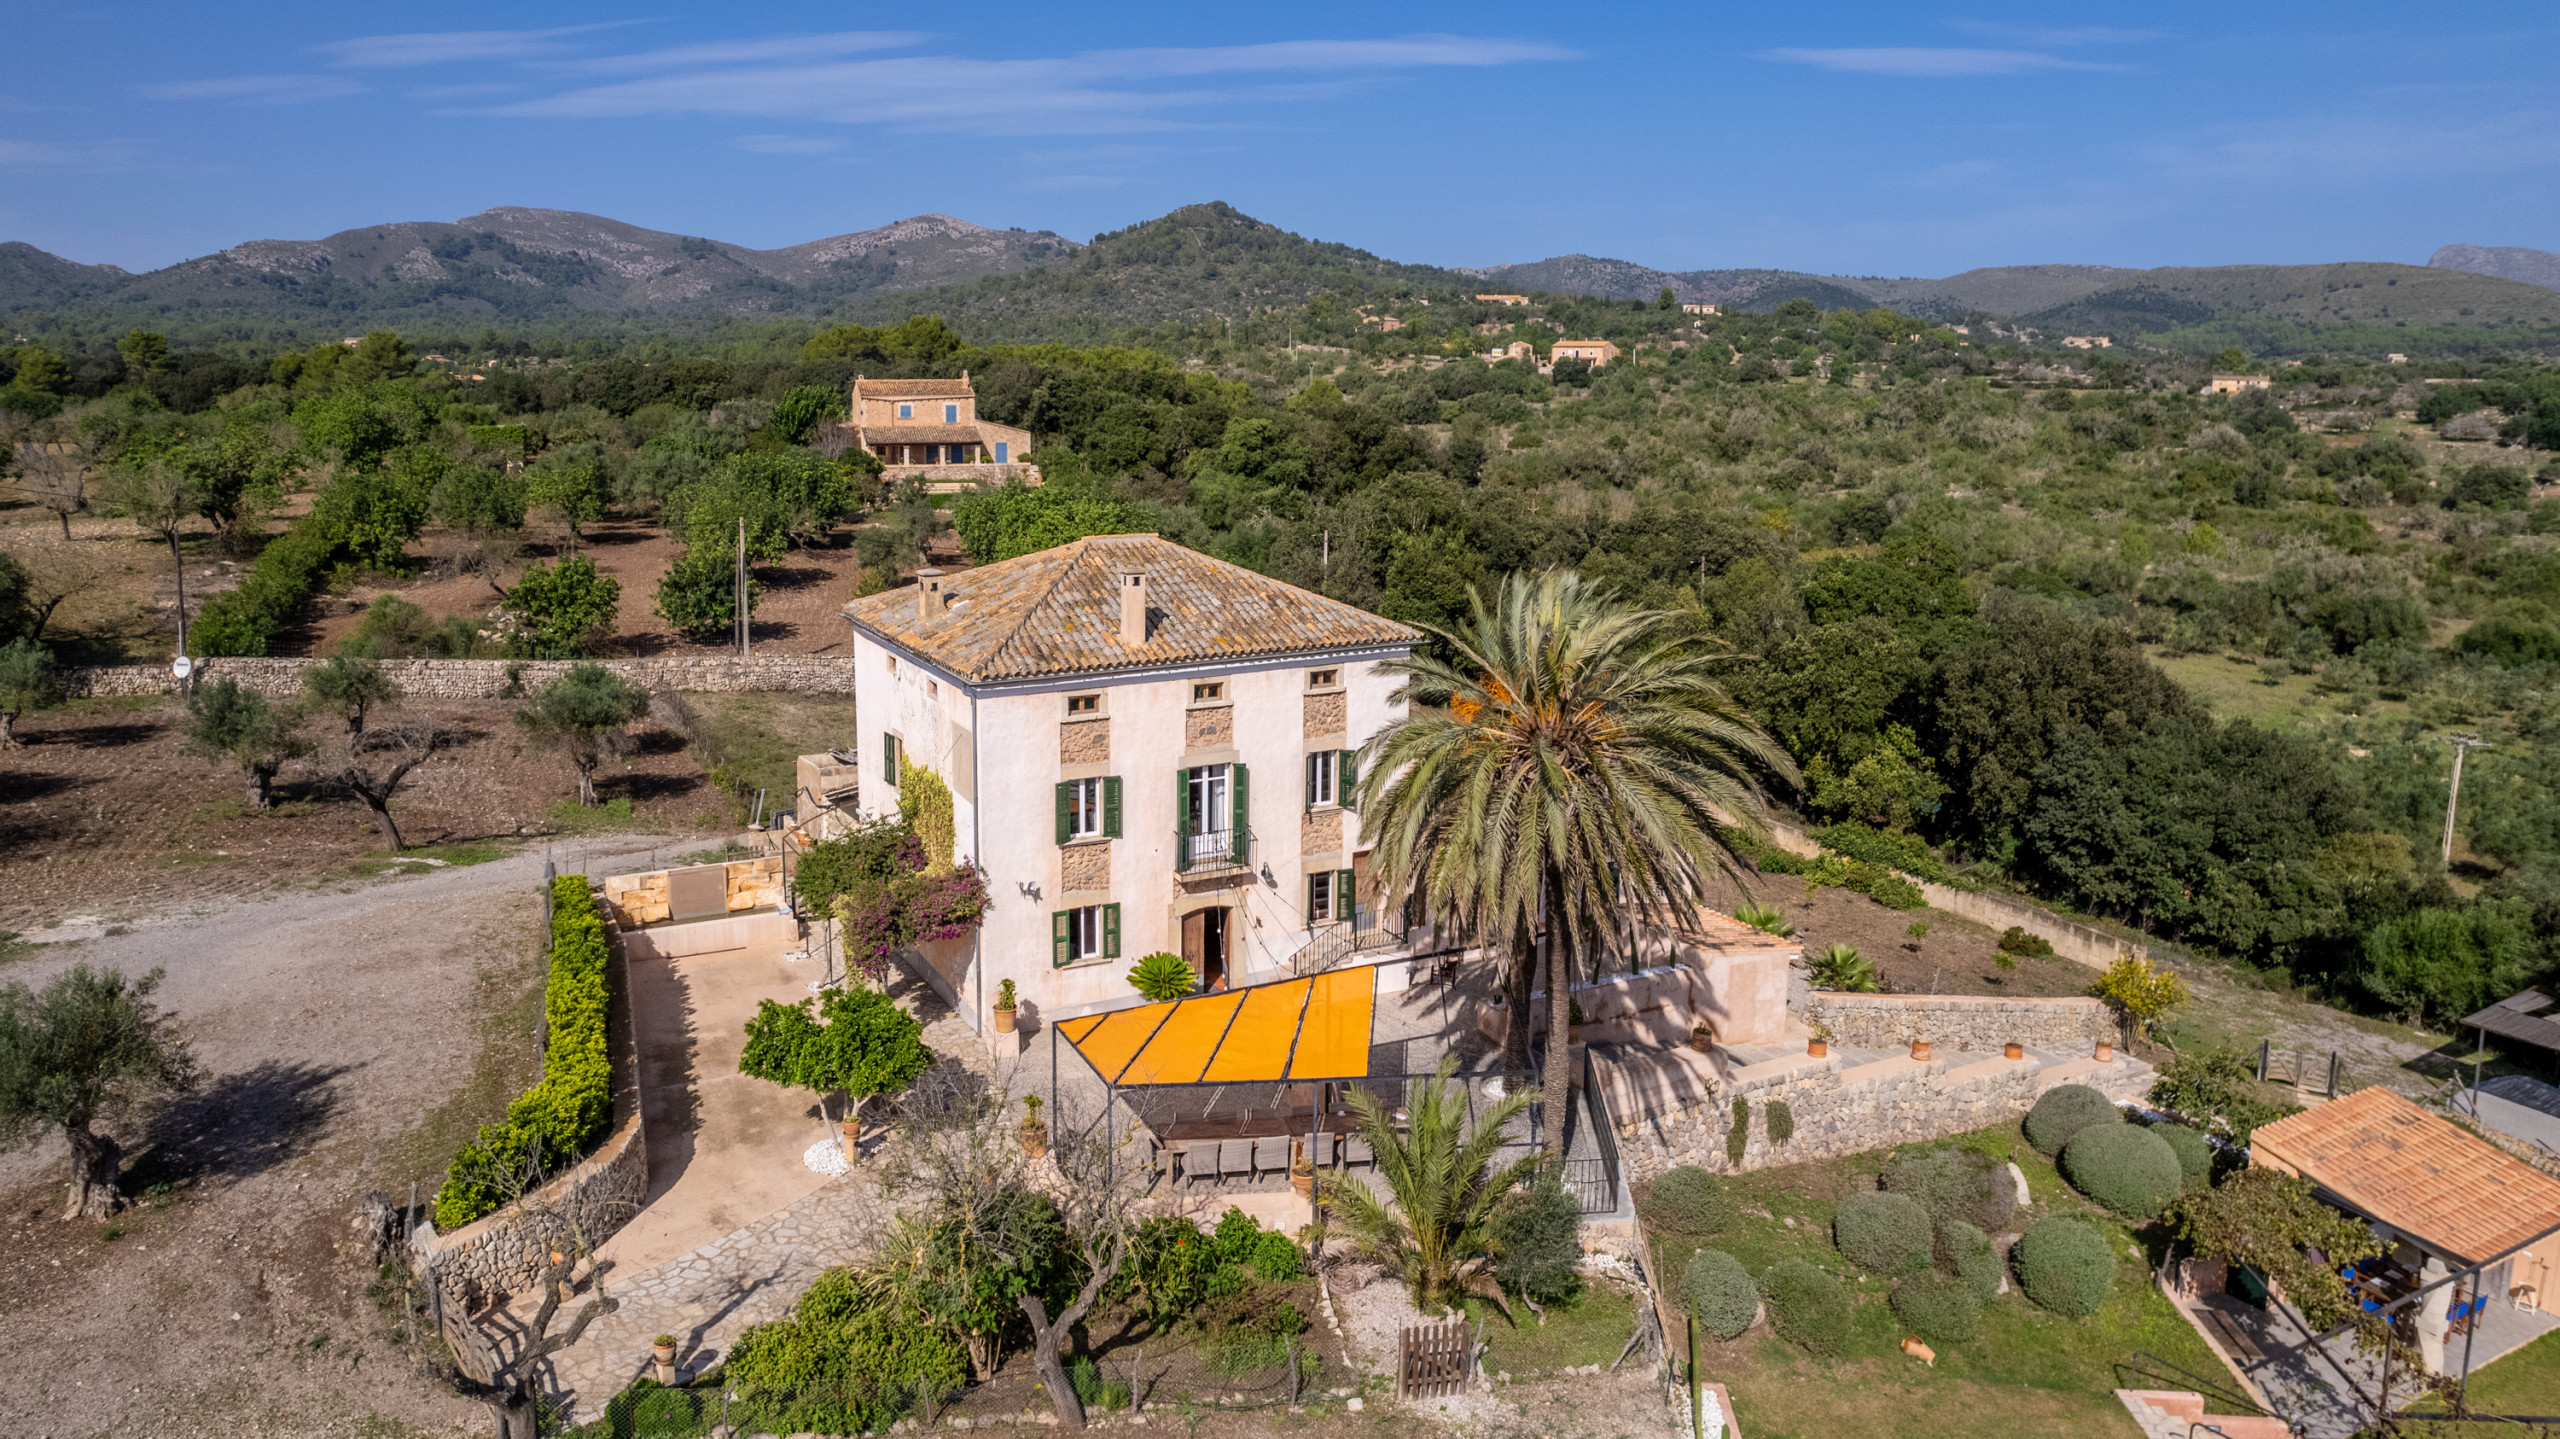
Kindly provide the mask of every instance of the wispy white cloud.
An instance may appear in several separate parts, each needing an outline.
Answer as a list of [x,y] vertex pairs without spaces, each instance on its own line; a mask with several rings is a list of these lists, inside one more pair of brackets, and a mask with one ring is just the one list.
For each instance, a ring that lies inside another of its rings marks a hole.
[[2056,70],[2099,70],[2119,67],[2072,60],[2036,51],[2001,49],[1903,47],[1821,49],[1783,48],[1764,52],[1764,58],[1840,72],[1923,78],[1954,78],[2005,75]]
[[[992,60],[938,56],[818,63],[726,64],[577,89],[492,110],[495,114],[524,117],[629,118],[658,115],[705,114],[833,123],[890,123],[912,128],[1007,134],[1110,133],[1163,126],[1174,113],[1213,105],[1317,98],[1334,93],[1328,86],[1354,74],[1431,67],[1483,67],[1575,58],[1578,52],[1539,42],[1426,34],[1385,40],[1279,42],[1246,46],[1132,49],[1033,60]],[[1153,89],[1160,82],[1251,74],[1305,76],[1301,82],[1253,88]]]
[[74,142],[35,141],[0,138],[0,170],[23,171],[125,168],[137,161],[138,149],[132,141],[118,139]]
[[250,104],[295,104],[345,97],[365,92],[366,87],[352,79],[336,76],[290,74],[228,77],[136,87],[137,93],[147,99],[182,101],[194,100]]
[[774,134],[753,134],[737,137],[737,148],[753,153],[784,155],[811,155],[832,153],[842,148],[842,141],[830,138]]
[[502,30],[410,33],[361,37],[323,44],[313,48],[342,65],[359,68],[407,68],[463,61],[524,60],[559,54],[566,48],[562,42],[570,37],[642,22],[625,21],[531,30]]
[[566,69],[604,74],[634,74],[691,67],[771,61],[807,61],[878,50],[908,48],[931,38],[922,32],[842,32],[761,40],[704,43],[617,56],[598,57],[567,62]]

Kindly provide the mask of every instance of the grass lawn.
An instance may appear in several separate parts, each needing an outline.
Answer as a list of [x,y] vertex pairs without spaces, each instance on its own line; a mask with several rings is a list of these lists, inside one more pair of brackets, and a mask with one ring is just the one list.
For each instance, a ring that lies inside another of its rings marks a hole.
[[[2531,1417],[2560,1416],[2560,1331],[2555,1331],[2471,1374],[2466,1393],[2466,1403],[2474,1413]],[[2412,1432],[2427,1433],[2489,1428],[2486,1424],[2457,1425],[2443,1424]],[[2441,1411],[2444,1406],[2429,1400],[2410,1406],[2419,1411]],[[2515,1432],[2512,1425],[2499,1425],[2508,1432]]]
[[1618,1359],[1635,1327],[1639,1296],[1602,1284],[1587,1282],[1581,1294],[1566,1306],[1547,1305],[1544,1324],[1524,1306],[1514,1303],[1512,1313],[1517,1325],[1505,1320],[1500,1310],[1480,1300],[1467,1300],[1466,1313],[1470,1323],[1482,1320],[1487,1348],[1486,1371],[1523,1377],[1591,1364],[1606,1365]]
[[767,812],[793,809],[797,756],[851,745],[854,735],[854,703],[851,697],[762,693],[705,693],[686,696],[698,719],[694,749],[715,782],[727,787],[751,810],[757,791],[765,791]]
[[2244,718],[2269,728],[2286,729],[2334,721],[2340,711],[2316,691],[2314,676],[2299,674],[2279,675],[2249,657],[2210,653],[2170,656],[2158,647],[2146,647],[2155,667],[2175,678],[2219,720]]
[[1743,1175],[1727,1181],[1745,1216],[1725,1233],[1703,1242],[1657,1236],[1660,1282],[1673,1286],[1695,1248],[1722,1247],[1755,1273],[1784,1258],[1803,1259],[1842,1277],[1856,1304],[1851,1340],[1839,1358],[1819,1361],[1760,1326],[1731,1343],[1700,1342],[1701,1374],[1729,1385],[1744,1430],[1757,1439],[1833,1439],[1852,1434],[1925,1433],[1941,1436],[2009,1436],[2032,1433],[2135,1436],[2138,1432],[2112,1393],[2130,1356],[2138,1350],[2214,1379],[2227,1372],[2149,1280],[2163,1236],[2134,1230],[2077,1197],[2010,1124],[1942,1141],[2017,1162],[2035,1203],[2011,1221],[2013,1231],[2053,1213],[2085,1218],[2109,1237],[2119,1257],[2117,1280],[2104,1307],[2084,1320],[2040,1309],[2013,1290],[1986,1304],[1981,1335],[1967,1344],[1941,1346],[1933,1368],[1898,1350],[1905,1331],[1886,1304],[1890,1283],[1849,1266],[1830,1243],[1830,1220],[1839,1198],[1872,1185],[1892,1150]]

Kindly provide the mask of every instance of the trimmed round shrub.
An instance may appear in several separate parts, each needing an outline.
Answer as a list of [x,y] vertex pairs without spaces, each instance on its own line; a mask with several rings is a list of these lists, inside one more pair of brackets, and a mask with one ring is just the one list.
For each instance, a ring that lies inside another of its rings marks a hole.
[[1736,1206],[1717,1177],[1694,1166],[1677,1166],[1653,1180],[1644,1205],[1646,1221],[1659,1228],[1690,1236],[1707,1236],[1719,1233],[1737,1218]]
[[2012,1255],[2021,1288],[2038,1305],[2075,1317],[2090,1315],[2103,1303],[2115,1275],[2115,1258],[2105,1237],[2092,1225],[2073,1219],[2052,1216],[2033,1225],[2019,1238]]
[[2094,1088],[2078,1085],[2060,1085],[2046,1092],[2033,1106],[2023,1125],[2029,1142],[2048,1158],[2058,1155],[2071,1139],[2083,1129],[2095,1124],[2122,1124],[2122,1115],[2111,1100]]
[[1563,1303],[1579,1292],[1581,1281],[1579,1272],[1581,1212],[1576,1199],[1551,1174],[1537,1184],[1506,1196],[1495,1206],[1487,1227],[1493,1250],[1495,1279],[1504,1289],[1540,1304]]
[[2200,1131],[2182,1124],[2162,1123],[2150,1127],[2149,1132],[2163,1140],[2177,1157],[2187,1189],[2203,1186],[2210,1173],[2214,1156],[2210,1143]]
[[2091,1125],[2073,1137],[2063,1150],[2060,1168],[2076,1189],[2108,1210],[2130,1218],[2152,1219],[2182,1188],[2186,1179],[2175,1150],[2156,1132],[2133,1125]]
[[1932,1223],[1926,1210],[1906,1195],[1880,1192],[1863,1192],[1849,1195],[1839,1203],[1834,1220],[1834,1240],[1842,1255],[1860,1268],[1890,1277],[1911,1272],[1926,1264],[1932,1248]]
[[1936,1223],[1960,1221],[1989,1233],[2003,1229],[2016,1209],[2015,1187],[2002,1164],[1978,1153],[1942,1146],[1906,1152],[1890,1162],[1882,1177],[1882,1187],[1888,1192],[1907,1195],[1925,1208]]
[[1682,1306],[1719,1340],[1731,1340],[1746,1331],[1756,1318],[1760,1300],[1759,1290],[1742,1263],[1723,1251],[1709,1249],[1696,1252],[1684,1270],[1679,1289]]
[[1895,1286],[1890,1301],[1893,1311],[1913,1333],[1933,1344],[1962,1343],[1978,1334],[1983,1297],[1961,1279],[1928,1274],[1904,1279]]
[[1936,1257],[1939,1264],[1985,1299],[1996,1297],[2001,1285],[2002,1261],[1995,1244],[1982,1230],[1961,1220],[1948,1220],[1938,1226],[1936,1236]]
[[1786,1260],[1770,1267],[1760,1277],[1759,1290],[1767,1305],[1771,1326],[1781,1337],[1798,1344],[1817,1356],[1837,1355],[1846,1344],[1850,1327],[1850,1307],[1846,1290],[1837,1278],[1800,1260]]

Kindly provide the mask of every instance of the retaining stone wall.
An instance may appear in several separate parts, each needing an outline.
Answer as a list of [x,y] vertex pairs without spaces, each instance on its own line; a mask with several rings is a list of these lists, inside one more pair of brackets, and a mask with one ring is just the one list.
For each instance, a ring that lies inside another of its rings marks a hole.
[[[2035,1065],[2021,1064],[1953,1084],[1946,1080],[1950,1062],[1942,1058],[1875,1079],[1845,1085],[1836,1066],[1743,1085],[1725,1085],[1665,1113],[1614,1117],[1623,1171],[1630,1182],[1645,1180],[1682,1164],[1724,1174],[1835,1157],[1939,1138],[2022,1119],[2046,1085]],[[2071,1081],[2096,1087],[2121,1101],[2135,1098],[2149,1085],[2150,1069],[2119,1058],[2112,1067]],[[1748,1140],[1739,1166],[1728,1162],[1726,1148],[1736,1097],[1750,1101]],[[1785,1146],[1772,1146],[1767,1134],[1767,1104],[1775,1100],[1789,1105],[1795,1131]]]
[[1850,994],[1816,991],[1802,1007],[1802,1018],[1828,1026],[1834,1042],[1847,1047],[1891,1048],[1920,1038],[1950,1049],[1997,1054],[2006,1042],[2055,1049],[2077,1049],[2099,1039],[2115,1040],[2118,1026],[2112,1014],[2100,1000],[2085,997],[2009,999],[1995,997]]
[[525,1197],[519,1206],[501,1210],[447,1234],[438,1234],[430,1220],[422,1220],[408,1237],[412,1270],[436,1275],[448,1288],[478,1301],[496,1293],[517,1294],[534,1289],[547,1268],[549,1251],[580,1234],[592,1250],[636,1215],[648,1195],[647,1146],[639,1084],[636,1016],[630,1013],[628,961],[619,928],[608,918],[606,927],[613,958],[619,1031],[615,1053],[617,1126],[595,1153]]
[[[752,656],[748,659],[724,658],[607,659],[596,662],[631,682],[651,691],[824,693],[851,696],[855,691],[855,663],[850,657]],[[512,669],[522,690],[536,689],[567,672],[574,661],[398,659],[381,661],[384,672],[412,697],[448,700],[500,698],[509,690]],[[200,683],[229,678],[249,689],[277,698],[299,694],[303,667],[324,662],[312,657],[213,657],[196,662]],[[165,665],[74,667],[63,672],[65,690],[74,697],[113,697],[176,694],[182,686]]]

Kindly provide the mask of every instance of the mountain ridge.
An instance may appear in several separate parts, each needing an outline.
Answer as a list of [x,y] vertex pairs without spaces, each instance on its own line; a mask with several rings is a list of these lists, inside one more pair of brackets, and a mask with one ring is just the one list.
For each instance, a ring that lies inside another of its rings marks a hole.
[[2492,276],[2560,291],[2560,254],[2528,247],[2451,244],[2438,248],[2427,262],[2429,266]]

